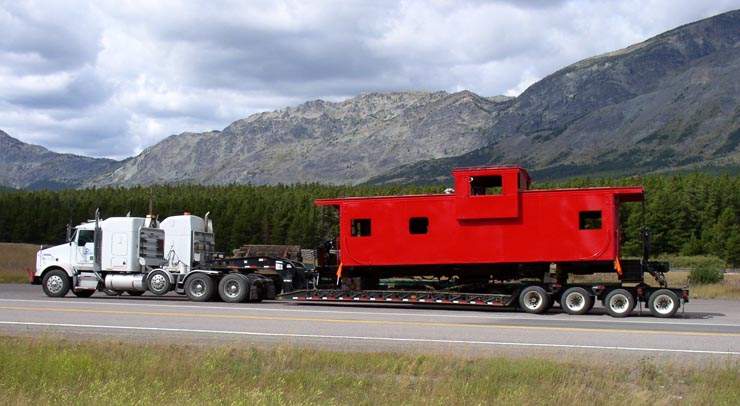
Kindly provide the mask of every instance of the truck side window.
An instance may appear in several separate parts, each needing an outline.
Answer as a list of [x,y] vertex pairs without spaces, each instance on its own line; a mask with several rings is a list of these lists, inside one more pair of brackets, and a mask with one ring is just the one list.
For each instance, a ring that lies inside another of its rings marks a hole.
[[94,242],[94,231],[92,230],[79,230],[78,233],[78,237],[77,242],[78,246],[83,246],[87,243],[91,243]]
[[429,221],[427,217],[413,217],[409,219],[409,230],[410,234],[427,234],[429,226]]
[[351,222],[351,235],[354,237],[363,237],[371,235],[371,219],[353,219]]
[[470,177],[470,196],[496,195],[500,195],[503,193],[502,188],[502,177],[499,175],[495,175],[491,176],[486,176]]
[[584,230],[598,230],[602,228],[602,215],[601,211],[580,211],[579,214],[579,229]]

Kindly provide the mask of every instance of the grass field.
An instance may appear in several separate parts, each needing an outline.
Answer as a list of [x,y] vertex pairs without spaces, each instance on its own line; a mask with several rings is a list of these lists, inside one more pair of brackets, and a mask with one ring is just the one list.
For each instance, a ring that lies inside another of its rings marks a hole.
[[29,277],[25,269],[35,270],[35,263],[36,253],[39,249],[39,245],[29,244],[0,243],[0,283],[25,283],[29,282]]
[[537,357],[523,358],[470,358],[442,355],[331,352],[284,347],[265,349],[249,346],[208,347],[162,344],[133,345],[118,342],[66,341],[52,337],[28,339],[0,336],[0,397],[3,404],[23,405],[64,404],[87,405],[107,404],[116,405],[182,404],[205,405],[472,405],[507,404],[570,405],[614,405],[635,404],[666,405],[736,405],[740,395],[740,360],[729,359],[710,364],[692,364],[661,362],[636,356],[632,361],[607,361],[601,358],[560,360]]

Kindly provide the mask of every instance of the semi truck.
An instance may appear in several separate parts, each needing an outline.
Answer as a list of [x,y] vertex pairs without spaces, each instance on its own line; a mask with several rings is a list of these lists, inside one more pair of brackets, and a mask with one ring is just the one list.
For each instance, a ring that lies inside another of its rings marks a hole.
[[214,243],[213,225],[207,215],[203,218],[187,213],[167,218],[160,223],[152,215],[145,217],[112,217],[101,221],[96,211],[96,219],[77,226],[72,234],[69,227],[67,243],[52,247],[41,247],[37,254],[35,272],[31,277],[31,284],[40,284],[47,295],[53,297],[64,297],[70,290],[77,297],[88,297],[100,290],[112,295],[125,293],[136,296],[149,292],[159,296],[173,291],[185,295],[192,301],[208,301],[217,296],[225,302],[259,301],[266,299],[274,299],[277,293],[276,286],[282,286],[282,277],[254,266],[244,266],[214,258]]
[[[340,285],[324,282],[315,288],[284,294],[279,298],[296,301],[387,303],[414,303],[489,306],[517,306],[529,313],[543,313],[557,303],[569,314],[588,313],[599,300],[612,317],[629,316],[638,304],[645,304],[655,317],[672,317],[689,299],[689,289],[668,287],[664,274],[669,271],[668,263],[649,261],[649,230],[643,226],[643,257],[633,259],[621,259],[620,207],[625,203],[642,202],[644,219],[644,191],[642,187],[609,187],[566,189],[530,190],[531,181],[528,172],[518,165],[493,166],[457,168],[452,172],[456,186],[442,194],[374,197],[352,197],[316,200],[315,205],[338,210],[338,236],[326,245],[339,253],[337,262],[327,261],[318,270],[322,276],[317,281],[329,281],[334,274]],[[607,282],[592,282],[583,276],[603,275],[614,276]],[[646,283],[646,274],[657,281],[652,285]]]

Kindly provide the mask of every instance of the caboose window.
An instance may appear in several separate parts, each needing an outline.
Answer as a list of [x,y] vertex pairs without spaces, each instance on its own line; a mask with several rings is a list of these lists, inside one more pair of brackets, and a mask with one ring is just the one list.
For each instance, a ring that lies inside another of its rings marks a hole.
[[602,215],[601,211],[580,211],[579,214],[579,228],[582,230],[598,230],[602,228]]
[[486,176],[470,177],[470,192],[471,196],[494,195],[502,195],[502,178],[499,174],[494,176]]
[[424,217],[413,217],[409,219],[409,230],[410,234],[427,234],[428,232],[429,222],[428,218]]
[[371,235],[371,219],[353,219],[351,222],[351,236],[356,237],[362,237]]

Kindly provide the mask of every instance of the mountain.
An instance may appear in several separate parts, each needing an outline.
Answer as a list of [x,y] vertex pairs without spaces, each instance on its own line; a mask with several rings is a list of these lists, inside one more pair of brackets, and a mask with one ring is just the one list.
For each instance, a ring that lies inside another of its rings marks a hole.
[[503,108],[491,114],[485,134],[489,142],[485,147],[458,157],[412,164],[374,178],[372,182],[410,181],[421,182],[433,180],[456,165],[495,164],[505,162],[520,163],[532,169],[539,178],[562,178],[578,175],[608,175],[621,176],[635,173],[662,172],[681,170],[727,168],[737,173],[740,166],[740,26],[740,9],[683,26],[622,50],[583,60],[565,68],[537,82]]
[[517,163],[529,168],[536,180],[588,176],[623,176],[639,173],[660,173],[691,170],[740,172],[740,66],[740,9],[680,27],[630,47],[579,61],[552,74],[534,84],[516,98],[480,96],[470,92],[404,92],[363,94],[342,102],[314,101],[238,120],[221,131],[173,135],[132,158],[119,162],[58,154],[0,135],[0,186],[27,187],[125,186],[156,183],[226,184],[231,183],[270,184],[304,182],[343,184],[399,182],[428,183],[447,179],[453,166]]
[[36,189],[59,189],[79,187],[89,179],[100,174],[109,172],[117,167],[122,163],[108,159],[99,159],[67,154],[54,153],[40,146],[23,143],[0,130],[0,185],[13,188]]
[[185,133],[167,138],[111,172],[91,180],[90,185],[127,185],[157,183],[182,183],[217,184],[240,183],[267,184],[317,181],[328,184],[358,183],[402,165],[422,160],[460,155],[484,146],[483,127],[494,111],[507,102],[507,98],[484,98],[467,91],[451,94],[444,92],[409,92],[364,94],[340,103],[317,100],[275,111],[257,114],[231,124],[223,130],[204,133]]

